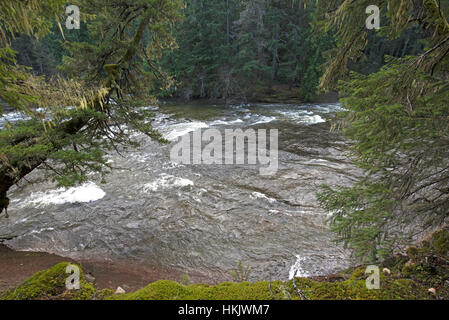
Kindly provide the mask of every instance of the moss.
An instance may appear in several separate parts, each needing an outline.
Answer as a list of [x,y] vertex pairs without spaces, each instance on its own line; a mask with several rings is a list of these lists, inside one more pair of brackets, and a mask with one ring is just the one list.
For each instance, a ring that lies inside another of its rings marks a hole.
[[113,290],[109,289],[103,289],[96,292],[94,298],[96,300],[103,300],[114,295],[116,293]]
[[24,281],[23,283],[16,288],[3,294],[2,298],[8,300],[20,300],[43,299],[51,299],[55,298],[59,299],[82,300],[87,300],[91,298],[95,292],[94,287],[88,282],[84,278],[81,270],[80,275],[80,290],[66,290],[66,280],[69,275],[66,272],[66,267],[72,263],[64,262],[66,263],[60,263],[47,270],[40,271]]
[[96,291],[92,283],[87,282],[86,280],[82,280],[80,284],[80,289],[78,290],[69,290],[64,292],[58,298],[66,300],[91,300],[94,296],[96,292]]
[[407,277],[405,278],[410,278],[415,272],[415,267],[417,267],[413,264],[405,264],[401,271],[402,276]]
[[408,264],[403,267],[402,272],[402,277],[408,278],[421,283],[429,288],[434,287],[444,286],[447,280],[449,280],[449,271],[447,266],[435,266],[430,264],[422,263],[418,263],[416,264]]
[[363,279],[361,278],[365,278],[366,266],[361,266],[359,267],[358,267],[353,271],[349,280],[353,281]]
[[434,234],[431,239],[431,241],[432,249],[437,253],[443,255],[447,254],[449,251],[449,231],[445,229],[434,233]]
[[[108,289],[102,290],[96,292],[92,284],[85,281],[81,273],[81,290],[67,291],[65,287],[65,280],[67,276],[65,269],[68,263],[62,263],[44,271],[39,272],[25,281],[22,285],[13,290],[6,293],[2,298],[9,299],[56,299],[85,300],[89,299],[122,300],[254,300],[280,300],[284,299],[299,300],[307,299],[314,300],[373,300],[416,299],[433,298],[427,291],[428,287],[419,285],[419,283],[411,279],[397,279],[381,274],[381,290],[369,290],[366,286],[366,266],[361,266],[352,270],[352,274],[347,281],[323,282],[305,278],[298,278],[294,281],[278,281],[270,282],[262,281],[254,283],[246,282],[239,283],[225,282],[218,285],[199,284],[183,285],[173,281],[163,280],[155,282],[140,290],[126,294],[115,295],[113,291]],[[410,273],[418,272],[415,265],[408,265]]]
[[[322,282],[304,278],[298,278],[294,281],[278,281],[270,282],[262,281],[254,283],[246,282],[239,283],[225,282],[218,285],[199,284],[183,285],[173,281],[163,280],[155,282],[140,290],[126,294],[115,295],[113,291],[108,289],[96,291],[92,284],[86,281],[81,272],[81,290],[67,291],[65,287],[65,282],[67,275],[64,271],[69,263],[62,263],[44,271],[39,272],[25,281],[22,285],[6,293],[2,298],[7,299],[59,299],[82,300],[94,299],[117,300],[250,300],[280,300],[284,299],[299,300],[307,299],[314,300],[373,300],[416,299],[433,298],[427,291],[428,287],[420,285],[412,279],[399,279],[381,274],[381,290],[369,290],[366,286],[365,266],[354,268],[348,280],[332,282]],[[409,275],[423,272],[415,265],[409,265],[403,271],[409,272]]]
[[449,249],[449,230],[446,228],[434,233],[426,240],[422,242],[420,247],[414,247],[408,248],[407,253],[409,260],[406,264],[403,265],[401,272],[401,277],[407,278],[412,280],[416,283],[427,289],[434,288],[437,290],[439,298],[449,298],[449,260],[447,256]]
[[288,288],[288,286],[282,287],[284,283],[280,281],[276,281],[270,284],[264,281],[255,283],[244,282],[240,283],[225,282],[214,286],[205,284],[183,285],[172,281],[162,280],[153,283],[142,289],[132,293],[110,297],[110,299],[137,300],[171,300],[175,299],[186,300],[251,300],[263,300],[283,297],[282,289]]
[[[412,247],[407,250],[407,256],[399,255],[391,257],[380,266],[380,281],[381,286],[379,290],[369,290],[366,285],[366,266],[361,266],[345,270],[336,277],[340,281],[321,281],[304,278],[298,278],[293,281],[276,281],[272,282],[262,281],[254,283],[246,282],[237,283],[225,282],[218,285],[198,284],[189,284],[186,280],[183,284],[166,280],[157,281],[137,291],[125,294],[115,295],[113,291],[107,289],[96,292],[92,284],[86,281],[81,271],[81,290],[67,291],[65,287],[65,281],[67,277],[65,270],[69,263],[61,263],[47,270],[41,271],[32,276],[16,289],[0,294],[0,299],[94,299],[117,300],[266,300],[279,300],[283,299],[300,300],[308,299],[313,300],[380,300],[449,298],[449,261],[446,255],[448,251],[449,233],[446,229],[436,233],[418,247]],[[389,275],[381,271],[385,266],[392,271]],[[428,292],[429,288],[435,288],[438,294],[434,295]]]
[[412,258],[410,254],[416,258],[416,255],[432,252],[442,255],[447,255],[449,252],[449,231],[447,227],[443,229],[438,231],[432,234],[429,239],[422,241],[420,248],[412,247],[407,250],[410,258]]
[[350,279],[345,281],[329,283],[330,282],[315,282],[309,279],[297,279],[296,282],[297,287],[300,288],[306,297],[311,300],[390,300],[413,299],[421,299],[427,297],[424,288],[414,285],[413,281],[401,279],[396,280],[384,279],[381,283],[381,288],[378,290],[370,290],[367,288],[365,280],[356,280]]
[[407,250],[407,255],[412,262],[419,260],[419,256],[420,252],[418,248],[414,247],[409,247]]
[[279,300],[284,299],[299,300],[303,299],[316,300],[386,300],[409,299],[420,299],[429,298],[425,288],[417,285],[411,280],[403,279],[389,279],[384,277],[380,290],[371,290],[367,289],[365,280],[356,280],[360,277],[364,277],[361,273],[361,268],[357,268],[351,279],[338,282],[320,282],[305,278],[296,278],[294,287],[292,281],[287,282],[277,281],[270,284],[266,282],[248,283],[250,282],[236,283],[227,282],[214,286],[204,284],[184,286],[172,281],[159,281],[133,293],[113,296],[107,299],[130,300],[246,300]]
[[391,272],[392,275],[395,275],[400,276],[402,269],[404,266],[409,260],[408,256],[406,255],[400,254],[402,255],[395,255],[390,257],[383,262],[383,267],[388,268]]

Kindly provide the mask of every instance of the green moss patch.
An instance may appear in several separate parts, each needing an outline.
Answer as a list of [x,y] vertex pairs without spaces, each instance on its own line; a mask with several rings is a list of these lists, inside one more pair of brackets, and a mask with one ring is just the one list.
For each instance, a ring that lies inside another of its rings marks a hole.
[[421,247],[411,247],[407,249],[407,256],[409,260],[402,266],[401,272],[401,276],[412,280],[428,288],[434,288],[440,298],[444,298],[449,299],[449,259],[448,255],[449,249],[449,230],[446,228],[434,233],[429,239],[422,242]]
[[134,300],[235,300],[264,300],[276,298],[281,300],[282,296],[282,288],[283,282],[277,281],[272,283],[264,282],[251,283],[247,282],[237,283],[225,282],[215,286],[205,284],[183,285],[172,281],[162,280],[153,283],[142,289],[132,293],[114,296],[112,299]]
[[66,268],[72,263],[64,262],[65,263],[60,263],[47,270],[40,271],[24,281],[23,283],[16,288],[3,293],[0,297],[6,300],[25,300],[48,299],[88,300],[91,299],[95,292],[93,285],[85,280],[80,266],[80,290],[66,290],[66,280],[70,275],[66,273]]
[[384,276],[381,277],[381,284],[379,290],[371,290],[366,287],[366,276],[360,277],[358,268],[349,280],[338,282],[318,282],[303,278],[295,280],[297,288],[301,291],[304,297],[311,300],[399,300],[422,299],[427,299],[431,297],[423,288],[415,284],[412,280],[388,278]]
[[366,276],[362,276],[357,268],[349,280],[337,282],[320,282],[305,278],[298,278],[293,281],[286,282],[278,281],[270,283],[264,281],[255,283],[244,282],[240,283],[223,283],[216,286],[204,285],[190,285],[186,286],[170,281],[158,281],[142,289],[132,293],[109,297],[109,299],[130,300],[280,300],[284,299],[289,300],[386,300],[409,299],[426,299],[431,297],[425,289],[415,284],[413,280],[401,279],[389,279],[384,276],[380,290],[368,290],[366,284]]

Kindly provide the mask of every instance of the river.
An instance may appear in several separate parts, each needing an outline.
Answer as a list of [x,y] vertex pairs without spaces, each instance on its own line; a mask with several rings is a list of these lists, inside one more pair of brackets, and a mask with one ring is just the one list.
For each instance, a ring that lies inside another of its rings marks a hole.
[[[329,216],[318,205],[315,195],[321,184],[348,185],[356,181],[360,173],[344,153],[349,146],[338,133],[330,131],[330,121],[341,108],[339,104],[310,104],[306,105],[260,104],[225,106],[205,103],[188,105],[163,104],[157,109],[154,125],[172,144],[162,145],[144,138],[142,148],[127,151],[121,156],[117,154],[108,155],[109,162],[118,169],[106,177],[106,184],[100,184],[93,176],[91,182],[71,189],[58,189],[52,183],[39,181],[40,173],[35,171],[28,179],[37,183],[24,183],[10,192],[10,219],[0,217],[0,238],[12,238],[3,243],[16,250],[42,251],[83,260],[117,260],[179,270],[184,273],[199,273],[213,279],[229,279],[229,270],[235,268],[238,262],[251,266],[250,280],[285,280],[294,276],[312,276],[334,273],[348,266],[348,253],[333,243],[326,221]],[[229,129],[279,129],[279,169],[274,176],[261,176],[256,165],[183,165],[170,162],[170,149],[180,136],[193,130],[206,128]],[[7,119],[17,119],[17,115],[9,114],[0,120],[0,125]]]

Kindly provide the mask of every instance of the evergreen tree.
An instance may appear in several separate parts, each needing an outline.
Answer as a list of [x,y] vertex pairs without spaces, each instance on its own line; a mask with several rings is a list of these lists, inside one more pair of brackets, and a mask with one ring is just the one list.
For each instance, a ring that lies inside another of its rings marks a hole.
[[236,27],[236,43],[237,47],[236,70],[239,76],[239,81],[246,90],[245,94],[251,97],[255,92],[259,86],[263,85],[265,79],[269,77],[270,70],[268,65],[269,59],[268,49],[269,43],[268,37],[269,33],[266,23],[265,17],[267,12],[267,0],[247,0],[239,18],[235,23]]
[[[96,1],[82,0],[75,2],[80,8],[85,21],[89,21],[89,31],[92,42],[66,42],[65,47],[70,56],[65,56],[63,70],[70,78],[58,78],[50,82],[31,75],[26,68],[16,65],[14,58],[14,51],[8,46],[9,40],[15,33],[44,34],[50,30],[53,16],[59,13],[63,3],[52,0],[40,1],[14,1],[7,5],[2,2],[0,8],[0,34],[4,35],[0,56],[0,98],[9,105],[29,116],[31,120],[10,124],[0,131],[0,212],[7,206],[7,191],[37,167],[47,168],[60,185],[66,186],[85,181],[87,172],[105,173],[110,169],[103,157],[103,149],[117,149],[118,145],[128,146],[138,144],[129,135],[132,129],[142,132],[158,140],[161,136],[151,128],[150,113],[139,110],[141,106],[152,99],[145,87],[151,84],[155,78],[162,79],[165,74],[156,67],[154,61],[158,59],[163,51],[173,48],[174,40],[170,32],[175,22],[180,19],[181,0]],[[11,16],[11,10],[23,13],[23,17]],[[127,124],[129,131],[122,129]],[[76,108],[66,108],[70,105]]]
[[232,78],[233,68],[233,22],[237,14],[239,1],[233,0],[222,0],[218,1],[206,0],[187,0],[184,12],[184,21],[173,31],[179,46],[171,55],[163,58],[162,65],[171,70],[178,81],[178,86],[183,89],[181,94],[187,98],[194,97],[225,98],[233,94]]
[[184,22],[177,27],[174,33],[180,46],[173,54],[163,58],[161,64],[172,72],[178,81],[178,91],[168,94],[177,94],[186,98],[220,98],[237,97],[242,99],[253,98],[261,91],[270,91],[273,85],[284,84],[291,89],[298,87],[299,94],[306,100],[313,99],[322,72],[323,52],[333,46],[332,38],[328,35],[314,37],[310,26],[314,5],[304,6],[304,1],[280,0],[225,0],[221,1],[205,0],[187,0]]
[[[381,1],[340,1],[319,2],[317,26],[324,31],[337,30],[337,45],[321,83],[325,88],[335,85],[338,79],[344,79],[339,85],[343,105],[347,111],[342,113],[338,124],[353,142],[352,153],[360,167],[366,171],[366,177],[352,187],[325,187],[319,198],[325,208],[333,213],[332,228],[337,233],[337,241],[344,242],[363,260],[374,261],[400,248],[418,234],[442,224],[447,220],[449,205],[448,120],[449,114],[449,67],[449,24],[446,17],[449,13],[449,1],[422,0],[418,1],[395,0]],[[363,57],[370,31],[365,28],[366,6],[377,4],[383,13],[381,34],[391,38],[400,38],[415,28],[420,28],[425,49],[422,53],[401,58],[385,56],[386,63],[379,72],[367,75],[347,71],[349,67]]]

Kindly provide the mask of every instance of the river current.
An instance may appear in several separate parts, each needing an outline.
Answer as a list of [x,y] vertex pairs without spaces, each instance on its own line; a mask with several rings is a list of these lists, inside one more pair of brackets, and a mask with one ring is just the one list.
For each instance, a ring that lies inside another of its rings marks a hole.
[[[238,262],[251,266],[250,280],[283,280],[296,276],[312,276],[333,273],[348,266],[348,253],[333,243],[326,221],[330,217],[317,205],[316,194],[321,184],[348,185],[356,181],[360,173],[346,156],[348,145],[339,134],[330,130],[330,121],[340,109],[340,104],[311,104],[307,105],[261,104],[227,106],[206,104],[175,105],[163,104],[156,111],[155,126],[172,144],[162,145],[145,138],[141,148],[127,151],[121,156],[117,154],[108,155],[109,162],[116,168],[103,185],[95,179],[81,186],[67,189],[59,189],[49,182],[27,183],[13,189],[9,195],[11,199],[9,220],[0,217],[0,238],[11,238],[3,243],[16,250],[43,251],[82,260],[118,260],[179,270],[184,273],[195,272],[211,278],[229,279],[229,270],[235,268]],[[255,165],[183,165],[170,162],[170,149],[181,136],[194,130],[207,128],[226,129],[279,129],[279,168],[275,176],[262,176]],[[19,119],[16,114],[6,114],[0,121],[1,126],[6,120],[13,121]],[[39,171],[31,175],[30,180],[38,179]]]

